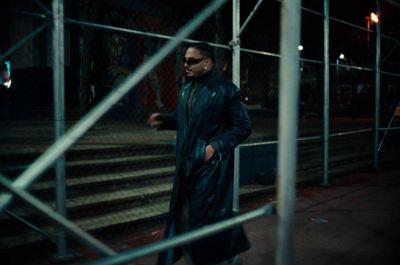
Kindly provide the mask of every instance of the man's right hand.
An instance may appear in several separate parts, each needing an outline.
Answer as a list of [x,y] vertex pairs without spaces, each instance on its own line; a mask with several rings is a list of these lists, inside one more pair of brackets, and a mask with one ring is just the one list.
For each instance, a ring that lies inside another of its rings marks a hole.
[[154,113],[150,115],[147,121],[147,123],[150,127],[158,129],[160,126],[162,122],[161,119],[161,114],[159,113]]

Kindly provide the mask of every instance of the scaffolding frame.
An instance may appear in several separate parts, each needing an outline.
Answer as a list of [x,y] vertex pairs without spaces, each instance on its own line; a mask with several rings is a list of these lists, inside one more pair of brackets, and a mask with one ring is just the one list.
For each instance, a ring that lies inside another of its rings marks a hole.
[[[116,255],[115,251],[109,248],[65,218],[65,162],[64,153],[118,101],[181,42],[196,42],[187,38],[205,19],[226,2],[226,0],[215,0],[194,18],[175,36],[169,36],[114,27],[64,18],[63,0],[52,0],[52,12],[50,13],[40,1],[34,1],[45,11],[46,15],[27,12],[18,13],[39,17],[46,20],[51,16],[53,23],[53,43],[54,109],[55,143],[49,148],[35,161],[12,183],[7,177],[0,174],[0,183],[12,194],[3,194],[0,198],[0,212],[5,210],[14,195],[22,199],[61,227],[58,244],[60,256],[66,255],[64,229],[84,244],[105,256],[115,256],[98,261],[92,264],[117,264],[137,259],[146,255],[191,242],[205,236],[259,217],[275,214],[275,204],[268,204],[254,211],[172,239],[139,249]],[[263,1],[259,0],[244,24],[240,28],[240,0],[233,0],[233,39],[229,45],[209,43],[216,47],[227,49],[233,48],[233,75],[235,84],[240,84],[240,51],[275,57],[279,57],[281,62],[280,75],[281,86],[279,107],[282,114],[279,118],[278,181],[278,238],[276,255],[278,264],[293,264],[293,247],[292,243],[294,206],[294,188],[296,169],[297,111],[299,80],[297,62],[304,61],[324,65],[324,108],[323,157],[323,185],[329,185],[328,171],[329,103],[329,66],[348,67],[359,70],[375,72],[375,87],[374,144],[374,167],[378,167],[379,157],[379,126],[380,92],[380,74],[399,76],[399,74],[381,71],[380,44],[381,37],[385,37],[380,32],[380,23],[376,24],[376,46],[375,69],[329,63],[329,21],[335,21],[365,30],[364,28],[329,16],[329,0],[324,0],[324,14],[302,8],[299,0],[283,0],[281,10],[281,54],[240,48],[240,35]],[[65,133],[64,112],[64,49],[63,45],[64,23],[68,23],[161,38],[170,40],[157,53],[146,61],[123,83],[70,129]],[[299,57],[298,51],[301,14],[301,10],[324,16],[324,62]],[[52,163],[56,163],[57,187],[57,213],[29,194],[26,190]],[[4,59],[28,41],[44,30],[50,23],[46,21],[1,56],[0,60]],[[378,15],[380,15],[380,0],[376,0]],[[291,80],[284,78],[290,72]],[[287,106],[292,106],[288,111]]]

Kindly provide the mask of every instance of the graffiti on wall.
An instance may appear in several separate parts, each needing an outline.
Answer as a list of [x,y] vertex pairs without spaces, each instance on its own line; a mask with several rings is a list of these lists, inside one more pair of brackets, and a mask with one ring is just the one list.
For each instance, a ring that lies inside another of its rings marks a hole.
[[[105,86],[111,91],[115,89],[120,84],[131,74],[136,70],[138,66],[160,49],[162,43],[159,39],[119,32],[106,31],[105,38],[107,58],[107,64],[105,78]],[[134,88],[130,92],[119,104],[124,105],[134,108],[145,110],[151,109],[170,108],[175,108],[176,102],[175,61],[173,56],[167,58],[159,65],[154,69]],[[123,13],[111,9],[105,16],[105,22],[111,25],[119,26],[134,29],[136,18],[143,15]]]

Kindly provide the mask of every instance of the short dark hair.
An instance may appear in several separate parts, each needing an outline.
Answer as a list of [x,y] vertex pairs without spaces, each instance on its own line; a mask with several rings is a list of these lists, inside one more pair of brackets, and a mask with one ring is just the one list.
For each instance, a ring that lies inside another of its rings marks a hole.
[[189,44],[187,48],[193,48],[199,50],[201,55],[203,56],[211,59],[214,64],[215,62],[215,57],[214,48],[209,44],[205,42],[196,42],[198,43],[193,43]]

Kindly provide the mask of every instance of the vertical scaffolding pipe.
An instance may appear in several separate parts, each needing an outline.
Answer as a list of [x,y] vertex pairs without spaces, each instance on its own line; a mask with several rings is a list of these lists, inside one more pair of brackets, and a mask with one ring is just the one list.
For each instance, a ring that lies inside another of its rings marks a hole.
[[239,146],[235,148],[234,153],[234,172],[233,191],[233,203],[232,208],[233,212],[238,213],[239,211],[239,200],[240,192],[239,194],[240,184],[240,178],[239,180],[240,174],[240,148]]
[[374,132],[374,144],[373,142],[374,150],[374,156],[373,167],[376,169],[379,165],[379,137],[380,115],[380,82],[381,60],[381,50],[380,52],[381,46],[381,37],[380,35],[382,19],[381,14],[381,0],[376,0],[376,6],[377,10],[376,10],[379,20],[376,24],[375,41],[376,39],[375,63],[375,97]]
[[239,36],[240,28],[240,0],[233,0],[232,9],[233,14],[232,15],[232,32],[233,38],[232,43],[231,43],[233,47],[232,54],[232,81],[236,86],[240,87],[240,40]]
[[[56,142],[51,145],[42,155],[29,165],[27,169],[23,172],[13,181],[12,186],[21,189],[26,189],[46,170],[76,142],[96,122],[129,91],[136,85],[157,65],[202,23],[214,13],[216,9],[222,6],[227,0],[214,0],[196,16],[178,31],[175,36],[168,41],[156,54],[140,65],[132,75],[131,75],[114,91],[108,95],[92,109],[80,120],[75,124]],[[13,195],[7,193],[0,197],[0,212],[11,202]]]
[[[233,0],[232,5],[232,33],[233,39],[231,43],[232,47],[232,82],[240,88],[240,40],[239,36],[240,28],[240,0]],[[235,171],[233,185],[233,211],[238,212],[239,208],[239,164],[238,166],[240,153],[238,149],[240,147],[236,147],[235,152],[236,156],[235,163]]]
[[322,185],[326,187],[329,183],[329,178],[328,174],[329,170],[329,117],[330,85],[329,87],[330,81],[329,46],[329,34],[330,30],[329,25],[330,27],[329,18],[329,0],[324,0],[324,97],[323,120],[323,176]]
[[281,3],[280,58],[279,81],[280,86],[279,91],[279,131],[278,138],[279,142],[278,147],[278,178],[277,211],[278,223],[277,232],[276,265],[289,265],[293,264],[293,254],[294,244],[293,240],[294,220],[295,186],[296,175],[297,153],[298,112],[299,92],[299,52],[298,47],[300,43],[301,5],[299,0],[282,0]]
[[[63,20],[64,14],[64,7],[63,0],[53,0],[52,4],[53,18],[53,83],[54,109],[55,143],[64,135],[65,129],[65,119],[64,76],[64,24]],[[56,209],[59,214],[64,217],[66,216],[66,209],[65,202],[66,198],[65,177],[66,173],[65,156],[63,153],[55,162],[56,188]],[[63,228],[59,227],[57,230],[57,256],[60,258],[65,257],[67,252],[65,232]]]

